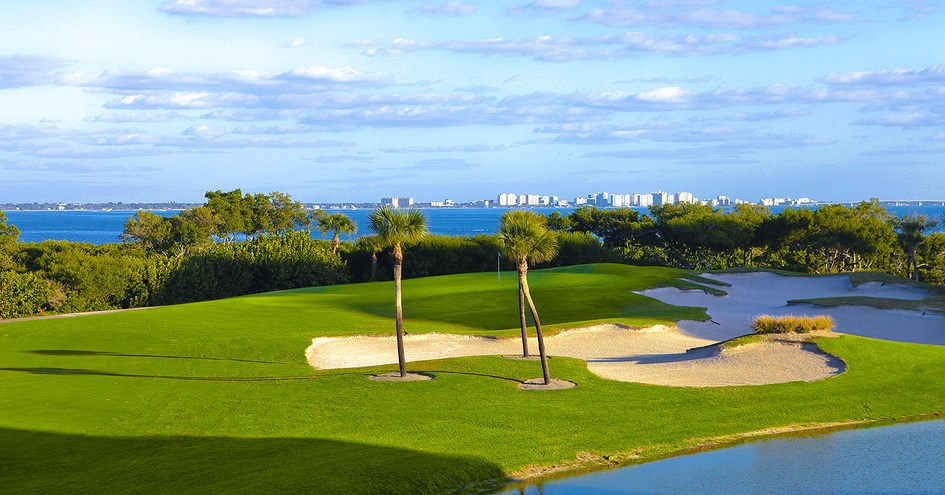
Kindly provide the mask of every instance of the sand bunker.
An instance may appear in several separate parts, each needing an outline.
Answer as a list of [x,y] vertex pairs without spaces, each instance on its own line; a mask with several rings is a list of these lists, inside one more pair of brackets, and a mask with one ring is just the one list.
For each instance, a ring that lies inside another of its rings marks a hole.
[[677,354],[658,354],[631,358],[635,366],[627,366],[623,360],[600,360],[587,362],[589,369],[603,377],[617,380],[660,385],[702,387],[769,384],[796,381],[813,381],[836,375],[845,371],[846,367],[842,360],[822,351],[812,343],[770,341],[750,344],[733,348],[714,346]]
[[828,314],[836,321],[836,331],[854,335],[904,342],[945,345],[945,317],[916,311],[900,310],[884,310],[860,306],[825,308],[812,305],[787,305],[788,300],[836,297],[863,296],[895,299],[920,300],[928,296],[924,289],[889,284],[869,283],[854,287],[846,275],[822,277],[792,277],[763,272],[737,274],[703,275],[709,278],[732,285],[722,288],[728,295],[715,297],[700,290],[682,290],[674,288],[665,288],[641,291],[640,294],[674,305],[705,307],[713,322],[681,321],[678,326],[683,333],[696,337],[719,341],[750,333],[749,323],[759,314],[782,315],[791,314],[808,316]]
[[[830,377],[844,370],[842,362],[820,351],[813,345],[796,342],[767,342],[731,349],[707,348],[689,352],[685,350],[710,345],[717,341],[687,334],[672,327],[656,326],[640,329],[632,329],[620,325],[606,324],[561,332],[545,339],[548,355],[580,358],[588,362],[588,369],[602,377],[618,380],[662,385],[703,387],[714,386],[764,384],[815,380]],[[394,336],[317,337],[306,351],[310,365],[322,369],[362,367],[396,363],[396,342]],[[521,354],[521,340],[517,338],[494,338],[431,333],[405,336],[405,351],[408,362],[464,356]],[[531,338],[529,350],[537,350],[537,342]]]

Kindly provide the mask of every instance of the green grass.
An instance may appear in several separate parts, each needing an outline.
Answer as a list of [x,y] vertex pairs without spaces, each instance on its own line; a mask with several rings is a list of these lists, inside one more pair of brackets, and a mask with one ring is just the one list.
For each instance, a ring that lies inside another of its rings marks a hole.
[[[395,367],[316,371],[306,365],[303,351],[314,336],[393,333],[391,282],[307,289],[131,312],[0,324],[0,485],[5,493],[455,493],[530,465],[552,465],[584,453],[659,456],[713,439],[766,428],[860,420],[881,420],[945,412],[945,348],[878,341],[848,336],[819,340],[819,345],[848,363],[848,372],[827,380],[753,387],[675,388],[609,381],[590,373],[581,360],[557,357],[550,361],[552,375],[579,383],[576,389],[533,393],[517,389],[518,381],[541,375],[537,362],[475,357],[407,364],[411,370],[435,374],[433,381],[404,383],[371,382],[366,376]],[[530,284],[543,321],[557,329],[601,321],[636,324],[706,316],[700,308],[674,308],[629,292],[662,285],[694,287],[684,271],[611,265],[597,265],[531,272]],[[440,331],[488,335],[515,335],[517,328],[516,279],[510,272],[497,284],[494,273],[405,280],[405,326],[409,332]]]

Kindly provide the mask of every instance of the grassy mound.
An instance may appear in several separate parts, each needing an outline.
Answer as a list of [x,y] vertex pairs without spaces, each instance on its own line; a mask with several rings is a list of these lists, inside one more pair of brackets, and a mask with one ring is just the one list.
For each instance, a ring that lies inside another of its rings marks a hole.
[[[750,431],[853,420],[877,420],[945,412],[945,348],[845,337],[821,340],[819,346],[849,363],[849,371],[831,380],[750,387],[676,388],[610,381],[590,373],[583,361],[555,356],[551,364],[552,376],[580,384],[574,389],[538,393],[519,390],[518,382],[537,376],[537,363],[493,357],[471,357],[408,364],[409,371],[431,373],[435,380],[395,384],[368,380],[370,374],[393,371],[396,366],[317,371],[306,365],[304,350],[316,336],[393,333],[392,282],[304,289],[130,312],[0,324],[0,484],[5,492],[21,494],[90,493],[456,493],[534,465],[546,466],[576,459],[590,464],[637,455],[655,456]],[[542,317],[559,329],[603,321],[639,324],[706,317],[702,309],[671,307],[629,291],[664,285],[694,287],[685,271],[612,265],[593,265],[530,272],[533,294]],[[510,336],[517,334],[517,281],[513,273],[486,273],[404,280],[405,327],[411,332],[433,331]]]
[[757,334],[786,333],[809,333],[817,331],[831,331],[835,326],[832,317],[826,315],[810,316],[802,316],[788,315],[782,316],[760,315],[751,323],[751,327]]

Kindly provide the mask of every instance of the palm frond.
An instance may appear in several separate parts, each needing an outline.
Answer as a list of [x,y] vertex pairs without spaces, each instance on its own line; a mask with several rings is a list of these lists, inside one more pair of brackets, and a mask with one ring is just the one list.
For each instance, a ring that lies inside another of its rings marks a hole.
[[502,216],[499,230],[497,236],[505,256],[516,260],[537,263],[553,259],[558,250],[557,236],[547,228],[547,220],[542,216],[530,211],[520,210],[511,210]]
[[397,210],[387,204],[374,210],[369,217],[371,229],[375,232],[381,244],[385,246],[392,246],[418,240],[426,234],[426,219],[420,211],[415,209],[403,210]]

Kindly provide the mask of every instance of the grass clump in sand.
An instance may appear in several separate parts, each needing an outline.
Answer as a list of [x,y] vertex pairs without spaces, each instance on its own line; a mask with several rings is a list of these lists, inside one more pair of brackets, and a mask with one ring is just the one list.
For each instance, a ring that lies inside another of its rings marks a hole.
[[809,333],[817,331],[831,331],[834,327],[834,322],[832,318],[826,315],[810,316],[800,316],[790,315],[782,316],[760,315],[751,324],[752,329],[758,334],[787,333]]

